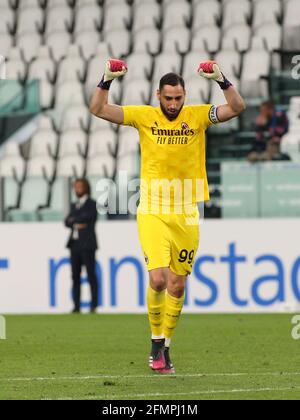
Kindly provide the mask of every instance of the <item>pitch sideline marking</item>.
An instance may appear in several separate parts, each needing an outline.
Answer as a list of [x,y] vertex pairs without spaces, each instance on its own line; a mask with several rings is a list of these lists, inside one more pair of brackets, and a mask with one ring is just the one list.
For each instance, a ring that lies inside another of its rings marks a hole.
[[[231,394],[248,393],[274,392],[282,392],[287,391],[300,390],[300,387],[286,387],[284,388],[269,388],[247,389],[212,390],[206,391],[201,391],[173,393],[172,392],[168,393],[157,393],[139,394],[119,395],[109,396],[109,399],[113,400],[116,399],[124,398],[128,399],[139,398],[160,397],[174,396],[205,395]],[[107,399],[107,394],[102,396],[90,396],[83,399],[85,400],[96,400]],[[67,397],[65,398],[61,398],[58,400],[76,400],[75,398]]]
[[281,377],[288,376],[300,376],[300,372],[279,372],[259,373],[255,373],[251,372],[249,373],[212,373],[190,374],[161,375],[157,374],[147,375],[102,375],[84,376],[80,376],[52,377],[32,377],[0,378],[0,382],[18,382],[41,381],[74,381],[105,379],[148,379],[155,378],[153,379],[162,378],[190,378],[221,377],[234,377],[257,376],[261,377],[268,376],[277,376]]

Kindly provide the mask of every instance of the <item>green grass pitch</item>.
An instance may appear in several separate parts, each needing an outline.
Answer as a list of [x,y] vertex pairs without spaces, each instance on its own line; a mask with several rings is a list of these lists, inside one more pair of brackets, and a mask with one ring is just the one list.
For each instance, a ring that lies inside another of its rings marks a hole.
[[176,376],[162,376],[155,374],[148,368],[149,340],[149,329],[146,315],[77,315],[55,316],[7,316],[7,340],[0,341],[0,399],[37,399],[150,400],[257,399],[300,399],[300,342],[291,338],[291,315],[192,315],[184,314],[176,331],[171,354],[177,371]]

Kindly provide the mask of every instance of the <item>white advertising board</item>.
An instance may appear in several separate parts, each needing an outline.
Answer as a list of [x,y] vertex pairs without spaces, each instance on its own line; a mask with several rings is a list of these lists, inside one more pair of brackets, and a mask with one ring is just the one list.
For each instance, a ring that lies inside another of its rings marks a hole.
[[[300,248],[299,243],[300,221],[296,219],[285,220],[270,219],[258,220],[205,221],[201,228],[201,241],[193,272],[188,281],[186,297],[185,312],[198,313],[297,312],[300,308]],[[16,313],[69,313],[73,306],[69,253],[65,246],[69,232],[61,224],[1,224],[0,229],[0,314]],[[97,231],[100,247],[97,253],[97,270],[99,282],[99,313],[146,313],[145,299],[148,277],[138,239],[136,222],[98,222]],[[83,271],[82,300],[83,310],[89,307],[90,295],[85,273]]]

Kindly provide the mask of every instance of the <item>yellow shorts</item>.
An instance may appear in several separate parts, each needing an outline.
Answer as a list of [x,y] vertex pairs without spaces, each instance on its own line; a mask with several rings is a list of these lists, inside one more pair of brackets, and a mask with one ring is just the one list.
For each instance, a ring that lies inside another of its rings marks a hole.
[[137,218],[140,242],[145,256],[145,260],[149,271],[159,268],[170,268],[172,272],[178,275],[187,275],[191,274],[199,244],[200,229],[199,224],[199,212],[196,205],[191,214],[172,214],[164,215],[144,214],[138,210]]

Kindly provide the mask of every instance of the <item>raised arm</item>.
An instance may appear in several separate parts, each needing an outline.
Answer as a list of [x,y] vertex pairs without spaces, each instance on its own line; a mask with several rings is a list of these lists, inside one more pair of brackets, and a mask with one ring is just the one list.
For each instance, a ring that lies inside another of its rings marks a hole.
[[217,114],[219,122],[225,122],[231,119],[240,115],[246,108],[245,103],[243,99],[235,87],[229,82],[221,71],[217,63],[213,61],[208,61],[200,64],[198,71],[201,76],[206,78],[212,80],[216,81],[220,86],[224,93],[227,104],[222,105],[218,106],[217,110]]
[[117,105],[113,105],[108,103],[108,98],[110,86],[114,79],[125,75],[127,71],[127,66],[125,62],[120,60],[108,60],[105,67],[105,72],[103,77],[101,81],[95,91],[92,97],[90,104],[90,112],[94,115],[98,117],[117,124],[123,124],[124,120],[124,113],[122,107]]

